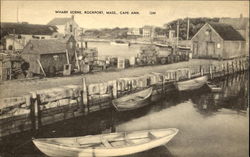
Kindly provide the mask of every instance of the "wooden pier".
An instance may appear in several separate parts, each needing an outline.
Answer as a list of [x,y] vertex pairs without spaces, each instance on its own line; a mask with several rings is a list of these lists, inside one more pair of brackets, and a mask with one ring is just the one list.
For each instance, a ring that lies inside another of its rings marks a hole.
[[111,80],[107,82],[103,82],[92,84],[87,84],[84,76],[82,79],[82,85],[70,85],[56,88],[33,91],[23,96],[0,99],[0,140],[4,137],[17,133],[28,131],[32,131],[36,132],[39,128],[57,122],[89,114],[89,113],[106,109],[111,107],[111,101],[115,98],[153,86],[152,101],[156,101],[162,98],[167,93],[175,90],[174,83],[185,79],[190,79],[199,76],[207,75],[211,80],[216,78],[234,74],[248,70],[249,67],[248,58],[239,58],[237,59],[221,61],[217,64],[209,64],[198,66],[187,67],[183,69],[172,70],[168,70],[164,73],[152,73],[134,77],[122,78],[115,80]]

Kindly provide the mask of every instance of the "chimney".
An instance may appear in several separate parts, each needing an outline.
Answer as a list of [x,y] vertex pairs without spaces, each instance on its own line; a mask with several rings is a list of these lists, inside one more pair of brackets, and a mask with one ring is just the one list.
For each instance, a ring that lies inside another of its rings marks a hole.
[[71,19],[74,20],[74,15],[73,16],[72,14]]
[[244,18],[243,17],[242,12],[240,15],[240,19]]

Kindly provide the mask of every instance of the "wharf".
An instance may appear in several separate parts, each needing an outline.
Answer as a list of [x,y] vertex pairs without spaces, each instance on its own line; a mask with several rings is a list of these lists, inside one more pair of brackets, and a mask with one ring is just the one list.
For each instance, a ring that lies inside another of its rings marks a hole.
[[[247,70],[249,66],[246,58],[240,59],[228,60],[224,61],[208,60],[192,60],[188,62],[183,62],[166,65],[152,66],[133,68],[111,72],[99,72],[97,73],[78,76],[58,78],[48,78],[39,80],[19,81],[7,81],[0,86],[5,95],[0,94],[6,98],[0,100],[0,107],[1,111],[0,120],[0,139],[16,133],[27,131],[34,131],[34,132],[43,126],[68,119],[86,115],[93,112],[109,108],[112,106],[111,103],[113,99],[151,86],[153,87],[152,100],[156,101],[163,97],[165,93],[170,92],[174,89],[174,83],[180,80],[204,75],[208,75],[210,79],[226,76]],[[175,70],[183,68],[190,69],[189,73],[179,73]]]
[[160,73],[164,73],[168,70],[172,70],[180,68],[198,67],[204,65],[211,65],[209,64],[215,65],[220,63],[220,61],[214,60],[197,59],[193,59],[185,62],[173,63],[175,64],[160,65],[148,66],[132,68],[125,69],[112,71],[107,71],[98,72],[90,74],[80,75],[61,77],[47,78],[41,79],[19,80],[15,80],[5,81],[0,84],[0,99],[3,98],[16,97],[28,94],[31,90],[32,91],[51,88],[69,85],[82,85],[82,77],[85,77],[87,84],[104,82],[117,79],[124,77],[128,77],[139,76],[149,73],[154,72]]

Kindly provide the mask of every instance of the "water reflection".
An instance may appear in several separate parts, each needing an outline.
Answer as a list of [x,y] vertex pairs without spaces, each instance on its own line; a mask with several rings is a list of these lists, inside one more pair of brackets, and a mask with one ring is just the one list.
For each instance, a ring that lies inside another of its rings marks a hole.
[[200,94],[199,98],[195,97],[192,97],[191,100],[193,101],[194,105],[197,109],[203,113],[210,113],[219,111],[223,108],[230,109],[236,111],[240,114],[240,113],[244,113],[247,109],[248,105],[248,98],[247,100],[248,94],[248,76],[247,74],[245,75],[239,75],[227,77],[224,81],[220,80],[216,80],[214,83],[220,85],[218,86],[222,87],[222,91],[220,92],[210,93],[206,93]]
[[[172,127],[177,128],[181,131],[165,146],[159,147],[148,151],[131,155],[128,157],[171,157],[175,156],[192,157],[206,157],[217,156],[224,157],[228,156],[235,157],[247,156],[249,151],[248,146],[249,119],[246,112],[248,101],[248,74],[229,77],[222,79],[215,80],[214,83],[222,87],[222,92],[218,93],[212,93],[205,87],[199,90],[190,92],[182,93],[174,92],[166,96],[163,100],[140,109],[134,111],[118,113],[113,109],[109,109],[99,112],[93,113],[88,116],[81,117],[51,125],[44,127],[38,132],[37,137],[54,137],[81,136],[93,134],[107,133],[117,131],[131,131],[147,129],[169,128]],[[45,156],[30,142],[33,135],[29,133],[20,135],[16,135],[4,140],[1,144],[0,149],[0,156],[15,156],[19,157],[30,156]]]

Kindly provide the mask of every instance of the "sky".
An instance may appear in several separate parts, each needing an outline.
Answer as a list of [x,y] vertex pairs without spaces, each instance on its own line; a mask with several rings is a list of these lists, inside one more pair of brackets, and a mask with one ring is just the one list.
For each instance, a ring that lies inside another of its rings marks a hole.
[[[241,13],[245,17],[249,16],[249,1],[31,1],[33,0],[26,1],[17,1],[1,1],[1,22],[23,22],[27,22],[33,24],[46,24],[55,17],[72,17],[70,11],[81,11],[81,14],[74,14],[75,20],[81,28],[103,28],[126,27],[141,27],[145,25],[163,26],[166,23],[179,18],[194,17],[239,17]],[[102,11],[104,14],[87,14],[83,11]],[[117,13],[111,15],[106,13],[106,11],[114,11]],[[55,11],[68,11],[68,13],[55,13]],[[139,14],[131,14],[131,12],[139,12]],[[130,14],[124,14],[124,12],[128,12]]]

